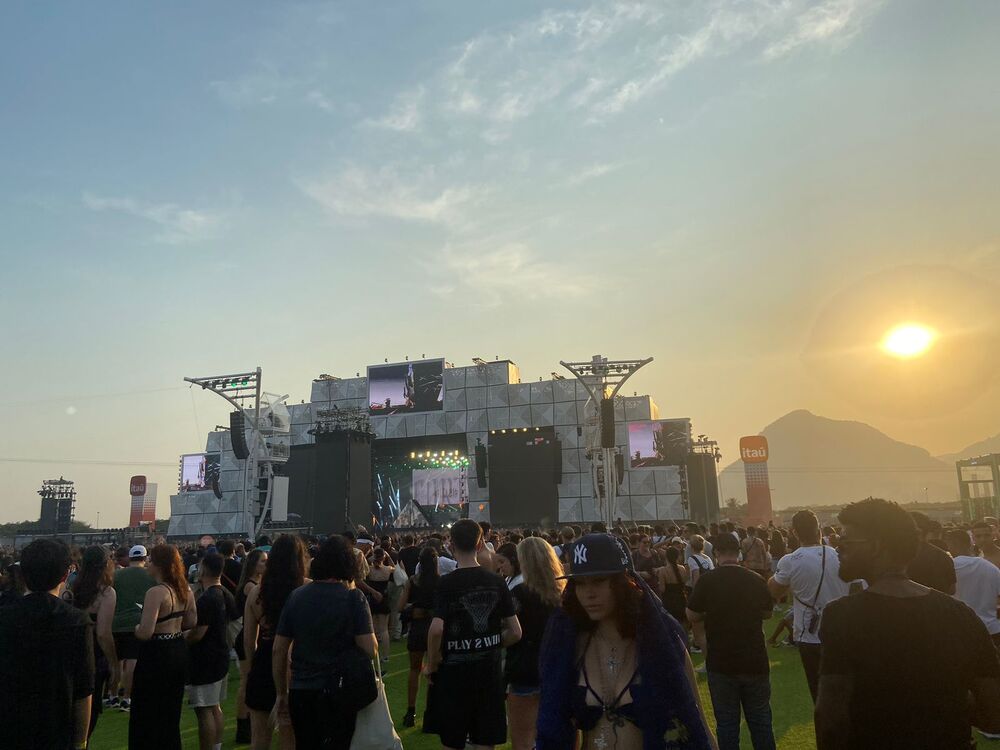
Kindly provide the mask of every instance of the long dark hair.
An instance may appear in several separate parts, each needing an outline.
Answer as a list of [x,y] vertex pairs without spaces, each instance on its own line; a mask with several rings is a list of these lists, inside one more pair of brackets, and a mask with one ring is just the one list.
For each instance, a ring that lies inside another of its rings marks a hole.
[[676,548],[671,546],[666,549],[666,559],[674,573],[676,582],[681,584],[682,580],[677,563],[680,553]]
[[500,546],[496,553],[505,558],[510,562],[512,574],[511,579],[520,574],[520,567],[517,555],[517,546],[512,543],[507,543]]
[[283,607],[289,595],[297,588],[303,585],[306,574],[306,551],[303,542],[298,537],[282,534],[274,543],[269,554],[267,567],[261,581],[259,592],[259,599],[264,618],[271,627],[276,627]]
[[420,571],[417,582],[418,586],[427,590],[433,590],[438,584],[440,577],[438,566],[438,560],[439,556],[437,550],[432,546],[429,545],[422,548],[419,558]]
[[108,587],[113,586],[113,575],[108,563],[109,557],[107,551],[99,545],[87,547],[82,556],[78,573],[73,586],[73,604],[80,609],[86,609],[90,607],[98,596]]
[[772,556],[777,557],[783,556],[786,552],[787,547],[783,536],[779,530],[775,529],[771,532],[770,539],[770,549]]
[[240,578],[237,588],[237,592],[243,592],[246,585],[251,579],[255,572],[260,559],[266,552],[258,548],[254,548],[244,559]]
[[[624,638],[634,638],[638,629],[642,591],[638,584],[624,572],[608,576],[615,603],[613,610],[618,633]],[[562,607],[575,624],[578,632],[589,632],[596,629],[598,623],[591,619],[580,603],[576,593],[576,582],[571,578],[567,583],[562,596]]]

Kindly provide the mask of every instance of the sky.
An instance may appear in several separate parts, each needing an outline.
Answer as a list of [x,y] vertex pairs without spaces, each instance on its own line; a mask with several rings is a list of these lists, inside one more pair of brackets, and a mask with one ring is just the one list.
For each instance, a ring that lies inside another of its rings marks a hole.
[[[556,371],[560,359],[655,357],[628,386],[654,396],[663,417],[689,416],[695,431],[719,439],[725,460],[737,457],[737,442],[793,409],[868,422],[894,437],[944,454],[1000,432],[995,281],[1000,273],[1000,95],[997,3],[871,0],[669,0],[665,2],[457,3],[5,3],[0,14],[0,344],[4,353],[0,379],[0,521],[37,518],[39,481],[64,474],[78,483],[77,517],[106,527],[128,522],[128,476],[141,472],[160,484],[160,516],[177,477],[178,455],[203,449],[206,431],[227,420],[221,399],[186,388],[182,378],[263,369],[265,388],[305,400],[318,373],[351,376],[373,363],[427,355],[469,365],[472,357],[513,359],[527,381]],[[939,344],[919,362],[889,361],[876,347],[887,326],[912,320],[935,327]]]

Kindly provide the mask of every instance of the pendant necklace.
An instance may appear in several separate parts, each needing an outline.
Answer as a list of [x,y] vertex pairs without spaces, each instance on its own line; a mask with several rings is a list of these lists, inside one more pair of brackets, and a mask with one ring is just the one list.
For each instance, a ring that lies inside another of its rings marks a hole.
[[[602,694],[600,698],[602,705],[602,711],[606,721],[593,743],[597,750],[605,750],[609,746],[608,731],[610,726],[614,735],[614,746],[617,746],[617,728],[624,725],[624,720],[617,712],[617,704],[621,697],[617,692],[618,674],[629,654],[631,643],[626,646],[623,656],[619,659],[617,646],[612,645],[604,638],[598,634],[597,638],[609,651],[606,657],[602,659],[601,648],[597,653],[599,665],[607,668],[607,679],[603,667],[601,671],[601,680]],[[616,696],[614,704],[608,705],[608,696]]]

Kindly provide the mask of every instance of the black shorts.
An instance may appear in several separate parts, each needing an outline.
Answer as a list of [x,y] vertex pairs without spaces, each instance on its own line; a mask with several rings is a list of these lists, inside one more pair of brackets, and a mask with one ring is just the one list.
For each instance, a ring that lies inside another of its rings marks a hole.
[[138,658],[139,644],[138,640],[133,632],[113,632],[113,638],[118,659],[121,660],[134,660]]
[[485,664],[473,662],[464,664],[440,666],[429,689],[423,731],[439,735],[442,746],[463,749],[467,743],[490,746],[506,744],[507,738],[507,725],[505,707],[505,687],[498,663],[491,660]]

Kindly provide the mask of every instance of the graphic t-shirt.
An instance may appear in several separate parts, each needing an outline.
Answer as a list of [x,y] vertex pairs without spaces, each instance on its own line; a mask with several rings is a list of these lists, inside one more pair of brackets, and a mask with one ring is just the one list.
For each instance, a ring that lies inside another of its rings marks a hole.
[[209,587],[196,601],[197,627],[207,626],[207,631],[200,641],[191,644],[189,648],[189,685],[203,685],[217,682],[227,675],[229,664],[229,648],[226,637],[227,626],[230,620],[236,618],[237,612],[234,596],[223,585]]
[[716,569],[702,573],[687,602],[687,609],[705,615],[705,630],[708,643],[706,665],[707,671],[729,675],[752,675],[769,674],[769,665],[761,623],[765,612],[771,612],[772,602],[766,583],[758,574],[737,565],[723,565]]
[[511,617],[515,614],[512,598],[504,578],[478,567],[460,568],[441,579],[436,592],[434,617],[444,620],[442,643],[443,663],[447,665],[467,663],[499,663],[502,650],[501,643],[504,618]]
[[820,675],[840,675],[853,677],[849,718],[842,730],[849,733],[848,748],[970,748],[970,727],[967,697],[975,679],[1000,677],[999,659],[985,626],[970,608],[952,598],[933,590],[923,597],[899,598],[866,591],[831,602],[825,610],[820,627],[823,649]]

